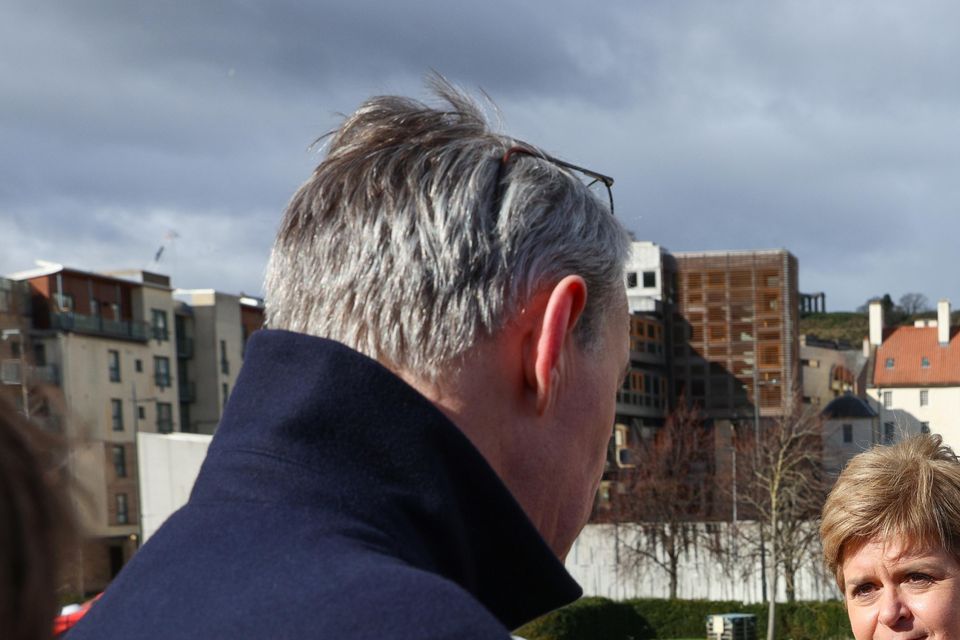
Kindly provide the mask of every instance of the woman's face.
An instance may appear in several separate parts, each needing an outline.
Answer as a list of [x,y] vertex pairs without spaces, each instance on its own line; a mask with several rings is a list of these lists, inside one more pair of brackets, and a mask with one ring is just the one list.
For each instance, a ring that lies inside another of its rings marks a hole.
[[884,543],[875,539],[865,544],[845,559],[842,566],[846,606],[856,640],[936,640],[960,639],[960,565],[952,555],[942,549],[924,550],[913,548],[901,538],[896,537]]

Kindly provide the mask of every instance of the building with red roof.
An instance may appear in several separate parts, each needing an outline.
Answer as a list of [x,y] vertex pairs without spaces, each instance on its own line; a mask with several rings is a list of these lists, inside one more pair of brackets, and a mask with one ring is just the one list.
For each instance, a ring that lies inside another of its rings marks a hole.
[[950,327],[950,302],[942,299],[938,304],[936,320],[919,320],[913,325],[884,329],[880,304],[876,302],[870,304],[870,331],[871,359],[869,363],[867,393],[879,416],[880,441],[890,443],[916,433],[929,432],[940,434],[948,445],[960,450],[960,327]]

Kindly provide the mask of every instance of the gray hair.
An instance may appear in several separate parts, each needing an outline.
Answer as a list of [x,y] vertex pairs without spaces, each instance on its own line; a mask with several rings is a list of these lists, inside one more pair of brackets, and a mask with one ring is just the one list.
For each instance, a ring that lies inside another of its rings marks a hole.
[[500,158],[518,141],[490,132],[482,110],[474,101],[437,76],[430,83],[447,108],[437,109],[407,98],[390,96],[370,98],[330,136],[326,157],[295,194],[286,211],[269,260],[265,282],[267,326],[334,339],[384,363],[434,380],[482,337],[495,335],[535,294],[571,273],[585,278],[589,300],[577,326],[577,337],[585,347],[593,347],[604,313],[623,291],[623,271],[629,244],[628,234],[602,203],[577,178],[546,159],[516,153],[503,170],[498,210],[493,210]]

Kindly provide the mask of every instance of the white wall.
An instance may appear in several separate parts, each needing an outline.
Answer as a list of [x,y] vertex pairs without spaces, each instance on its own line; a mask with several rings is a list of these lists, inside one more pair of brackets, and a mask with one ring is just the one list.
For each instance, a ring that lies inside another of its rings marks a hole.
[[[631,541],[636,539],[637,531],[634,525],[605,525],[587,525],[580,534],[566,560],[566,568],[583,588],[585,595],[620,599],[640,597],[665,598],[669,596],[669,580],[666,572],[649,561],[639,566],[631,566],[632,555],[627,548]],[[688,599],[735,600],[749,603],[762,601],[759,547],[748,539],[756,530],[756,523],[739,522],[740,536],[733,536],[730,523],[711,523],[715,530],[714,539],[722,541],[726,552],[719,554],[710,552],[704,539],[691,546],[681,559],[677,597]],[[820,600],[837,599],[840,595],[831,577],[826,575],[820,556],[819,545],[813,546],[797,577],[797,600]],[[786,600],[782,577],[778,582],[778,600]],[[706,531],[707,525],[696,524],[701,533]],[[812,528],[818,523],[810,522]],[[736,553],[733,543],[736,538]]]
[[138,449],[141,496],[143,536],[141,541],[145,543],[167,518],[187,502],[212,437],[207,435],[177,433],[165,434],[140,433],[138,440]]
[[[885,423],[890,422],[895,424],[897,440],[920,432],[922,422],[928,422],[932,433],[941,434],[945,443],[960,452],[960,387],[905,387],[871,388],[867,390],[872,405],[879,415],[881,442]],[[920,390],[928,390],[928,403],[925,407],[920,405]],[[891,392],[891,407],[883,408],[883,392]]]
[[[631,312],[649,312],[655,310],[656,301],[662,301],[663,282],[661,247],[653,242],[645,241],[640,242],[634,241],[631,247],[631,252],[626,264],[625,273],[636,273],[637,287],[627,287],[627,296]],[[644,271],[655,273],[655,287],[643,287],[643,275]]]

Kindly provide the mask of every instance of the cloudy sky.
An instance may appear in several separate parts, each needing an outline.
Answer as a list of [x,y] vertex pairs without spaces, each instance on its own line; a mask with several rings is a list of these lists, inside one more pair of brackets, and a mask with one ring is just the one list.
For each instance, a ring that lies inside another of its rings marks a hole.
[[[960,303],[957,243],[960,236],[960,4],[951,2],[725,1],[630,0],[589,4],[565,0],[467,3],[433,0],[411,3],[365,0],[338,3],[283,0],[148,2],[128,0],[0,0],[0,274],[23,270],[42,258],[89,270],[139,266],[171,274],[176,286],[258,294],[270,243],[286,201],[319,159],[309,145],[370,94],[399,93],[425,98],[423,75],[432,68],[469,90],[485,90],[503,110],[503,129],[555,154],[614,176],[618,214],[637,235],[675,251],[787,248],[800,259],[801,291],[825,291],[830,310],[853,309],[872,294],[916,292]],[[153,259],[161,244],[167,246],[158,264]]]

